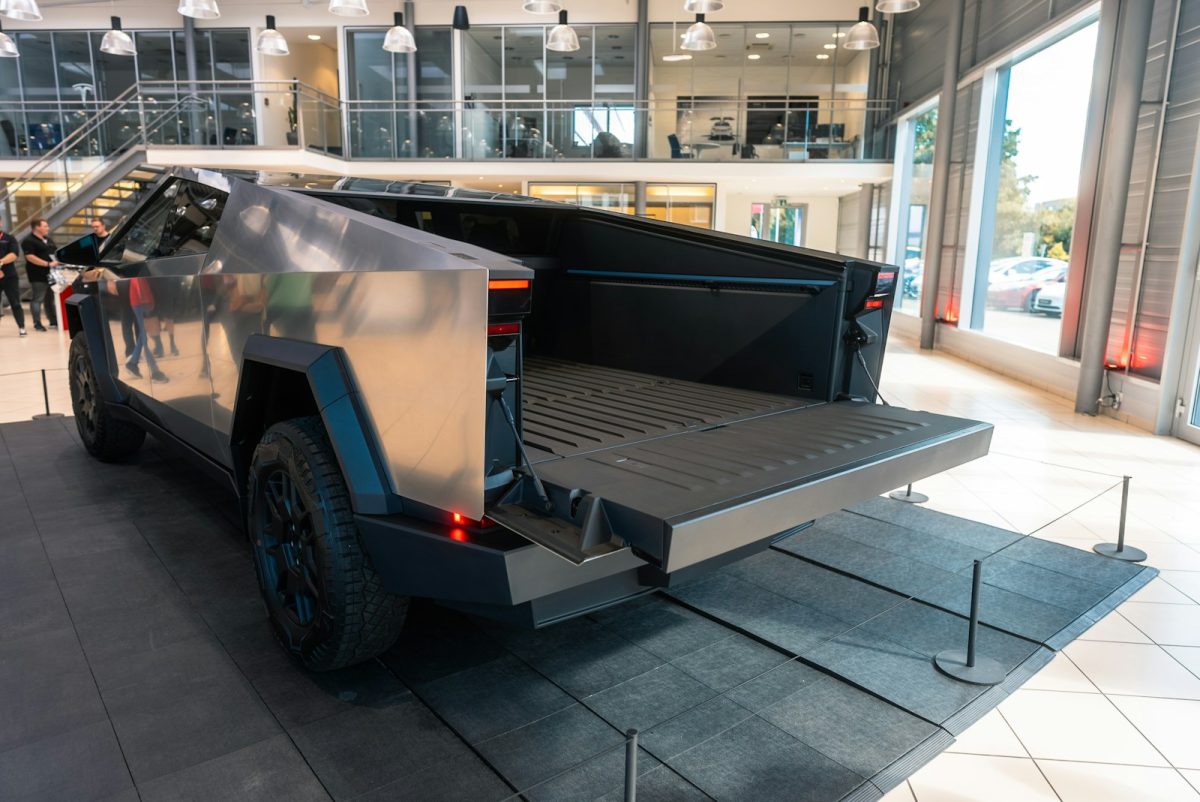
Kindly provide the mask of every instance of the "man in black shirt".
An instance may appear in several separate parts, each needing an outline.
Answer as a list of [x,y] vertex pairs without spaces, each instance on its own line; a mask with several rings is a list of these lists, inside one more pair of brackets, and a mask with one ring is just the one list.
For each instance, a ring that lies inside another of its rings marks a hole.
[[30,235],[21,242],[21,247],[25,254],[27,278],[31,286],[30,311],[35,330],[45,331],[41,319],[41,307],[45,304],[48,322],[51,328],[57,328],[55,306],[56,300],[49,286],[49,272],[51,267],[58,264],[55,256],[56,246],[49,237],[49,223],[44,219],[34,219]]
[[19,295],[19,281],[16,268],[16,261],[20,253],[17,241],[11,234],[4,232],[0,224],[0,292],[7,296],[13,315],[14,319],[18,326],[20,336],[26,335],[23,311],[20,304]]

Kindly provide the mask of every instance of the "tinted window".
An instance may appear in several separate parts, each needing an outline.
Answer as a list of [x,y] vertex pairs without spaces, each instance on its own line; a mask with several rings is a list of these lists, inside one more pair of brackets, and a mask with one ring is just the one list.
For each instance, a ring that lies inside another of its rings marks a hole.
[[179,181],[173,209],[169,215],[155,256],[170,256],[184,254],[206,253],[211,245],[227,197],[224,192],[207,186],[185,181]]
[[226,199],[225,192],[183,180],[175,180],[158,193],[141,211],[120,239],[114,242],[104,255],[107,261],[118,260],[125,263],[141,262],[147,259],[186,254],[205,253],[210,246]]

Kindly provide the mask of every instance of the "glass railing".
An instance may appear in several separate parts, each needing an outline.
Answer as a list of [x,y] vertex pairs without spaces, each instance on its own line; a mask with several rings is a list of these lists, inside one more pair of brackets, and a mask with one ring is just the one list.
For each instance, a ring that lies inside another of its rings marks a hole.
[[[478,161],[499,159],[576,160],[675,160],[726,161],[752,159],[789,162],[815,160],[859,160],[873,157],[864,134],[891,113],[891,102],[864,98],[770,104],[746,100],[571,101],[343,101],[296,81],[202,81],[194,82],[140,82],[125,93],[122,107],[94,102],[0,105],[0,157],[40,158],[70,140],[75,157],[104,156],[133,138],[153,119],[158,123],[140,137],[151,147],[298,148],[352,160],[464,159]],[[102,127],[88,124],[101,114],[107,117]],[[168,108],[176,113],[168,119],[159,119]],[[87,128],[87,137],[74,136]]]

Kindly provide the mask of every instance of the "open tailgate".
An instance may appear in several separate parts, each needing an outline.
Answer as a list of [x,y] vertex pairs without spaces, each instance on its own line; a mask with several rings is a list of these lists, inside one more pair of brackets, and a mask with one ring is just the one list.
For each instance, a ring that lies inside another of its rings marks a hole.
[[597,527],[611,535],[614,546],[622,542],[664,572],[673,572],[766,539],[857,502],[987,454],[993,426],[982,422],[861,402],[841,401],[781,410],[717,425],[698,425],[683,431],[537,460],[535,469],[555,500],[576,499],[569,507],[559,503],[561,518],[541,518],[515,505],[502,505],[491,514],[495,520],[579,563],[600,553],[593,548]]

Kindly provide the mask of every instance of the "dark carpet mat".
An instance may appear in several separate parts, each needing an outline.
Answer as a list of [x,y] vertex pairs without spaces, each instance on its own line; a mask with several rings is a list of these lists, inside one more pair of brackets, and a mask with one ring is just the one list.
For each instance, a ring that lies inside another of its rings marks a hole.
[[[151,442],[130,465],[100,465],[81,451],[70,419],[0,426],[0,549],[0,797],[7,800],[228,798],[257,799],[620,800],[627,728],[640,730],[639,800],[874,800],[903,780],[1026,680],[1060,648],[1152,577],[1153,571],[895,502],[876,500],[827,518],[761,553],[684,585],[539,631],[520,630],[418,601],[400,642],[379,661],[318,676],[301,671],[279,650],[266,624],[236,513],[212,487]],[[980,649],[1011,672],[1003,685],[988,689],[951,682],[933,669],[932,654],[964,644],[971,563],[985,561]]]

